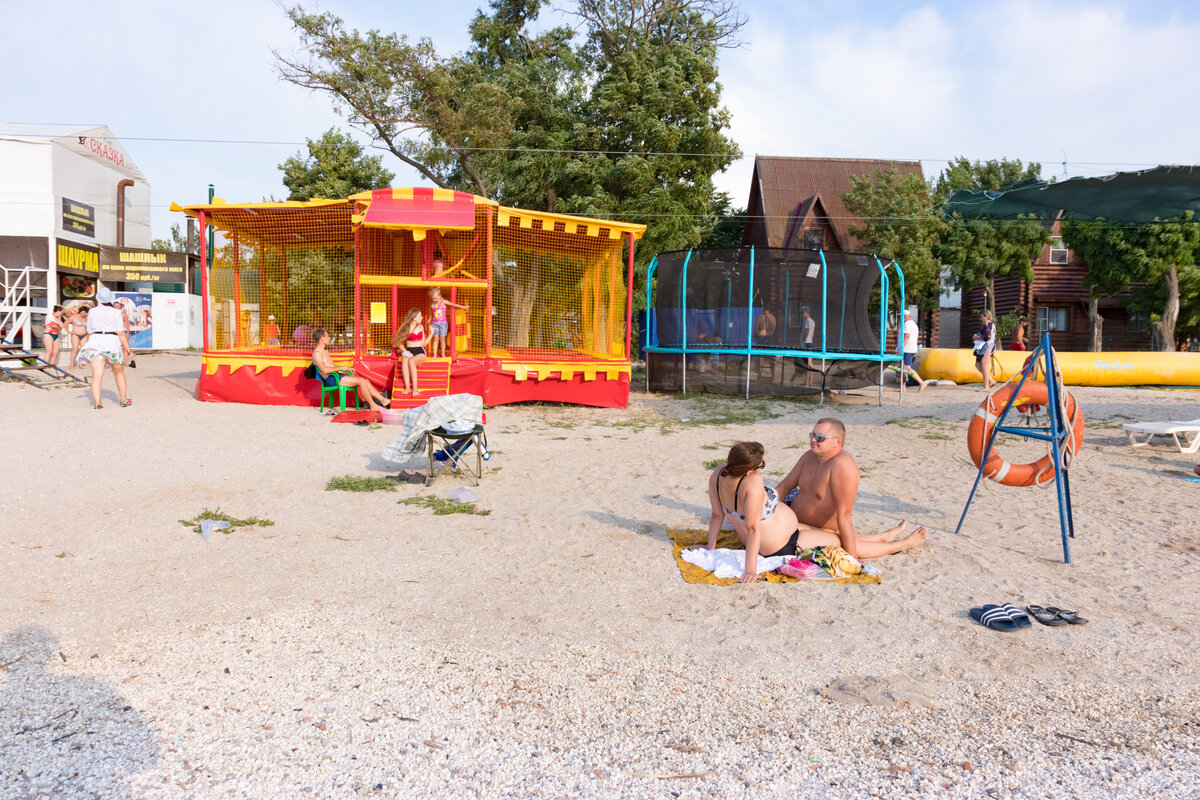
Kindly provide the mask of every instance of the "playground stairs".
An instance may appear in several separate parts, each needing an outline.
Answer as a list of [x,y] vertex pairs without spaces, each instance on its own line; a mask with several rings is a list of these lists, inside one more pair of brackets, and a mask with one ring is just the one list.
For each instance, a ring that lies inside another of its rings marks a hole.
[[82,384],[86,382],[67,371],[53,365],[47,361],[24,349],[19,345],[0,342],[0,374],[13,377],[26,383],[42,388],[58,385]]
[[417,383],[418,395],[414,396],[403,394],[404,386],[400,364],[396,366],[392,387],[390,408],[396,410],[405,410],[422,406],[432,397],[449,395],[450,361],[448,357],[427,359],[417,368]]

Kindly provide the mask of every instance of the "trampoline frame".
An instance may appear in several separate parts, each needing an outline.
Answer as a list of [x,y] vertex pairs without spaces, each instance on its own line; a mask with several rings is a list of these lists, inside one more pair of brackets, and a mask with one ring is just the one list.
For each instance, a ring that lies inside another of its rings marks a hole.
[[[687,355],[694,354],[744,355],[747,360],[745,398],[750,399],[751,361],[753,355],[821,359],[821,374],[820,403],[824,403],[826,362],[839,360],[856,361],[875,361],[879,363],[878,402],[882,407],[884,374],[888,364],[902,362],[902,354],[888,353],[886,344],[890,284],[889,267],[895,267],[899,283],[901,309],[905,308],[905,288],[904,275],[899,263],[891,259],[886,266],[875,254],[863,254],[874,261],[880,275],[880,324],[878,352],[829,350],[827,336],[828,305],[827,264],[824,250],[817,251],[821,261],[821,350],[770,348],[754,348],[753,343],[753,299],[755,295],[755,248],[750,246],[749,281],[747,297],[747,343],[745,347],[717,346],[689,346],[687,336],[687,270],[694,249],[688,249],[680,275],[680,306],[682,347],[668,347],[650,344],[650,324],[643,330],[644,350],[648,353],[678,353],[682,359],[682,391],[687,392]],[[647,267],[645,287],[648,324],[656,308],[653,304],[654,275],[658,265],[658,253]],[[647,359],[646,390],[650,391],[650,368]],[[896,336],[904,335],[901,328]],[[770,248],[775,251],[787,248]],[[901,372],[901,380],[907,379]]]

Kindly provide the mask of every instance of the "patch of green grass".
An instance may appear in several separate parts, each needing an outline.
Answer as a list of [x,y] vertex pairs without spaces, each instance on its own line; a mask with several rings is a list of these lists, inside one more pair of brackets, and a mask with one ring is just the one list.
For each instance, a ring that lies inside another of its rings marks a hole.
[[572,429],[576,427],[575,423],[566,421],[554,420],[546,421],[548,426],[553,428]]
[[396,491],[396,483],[387,477],[344,475],[330,478],[325,487],[326,491],[372,492],[377,491]]
[[891,425],[895,425],[909,429],[919,429],[930,425],[936,422],[934,417],[925,415],[908,418],[889,419],[884,424]]
[[558,436],[556,437],[551,437],[551,441],[556,441],[560,440],[564,441],[568,439],[568,437],[564,436]]
[[721,466],[725,463],[725,459],[712,459],[704,462],[704,468],[708,470],[712,470],[717,468]]
[[725,449],[721,445],[717,445],[701,445],[701,449],[708,450],[718,450]]
[[683,396],[690,401],[689,414],[683,419],[670,421],[664,426],[700,427],[734,425],[746,425],[783,416],[773,408],[768,400],[754,400],[748,401],[738,398],[727,398],[709,395],[689,395]]
[[921,438],[932,440],[950,440],[955,437],[947,434],[936,432],[928,432],[921,434]]
[[398,500],[399,504],[420,506],[432,509],[435,515],[466,514],[473,514],[485,516],[490,514],[490,510],[477,510],[475,503],[459,503],[448,499],[430,495],[424,495]]
[[225,521],[230,523],[230,527],[220,532],[228,534],[241,527],[259,526],[268,527],[276,524],[272,520],[255,517],[244,518],[237,518],[223,512],[219,508],[215,511],[206,509],[191,520],[178,520],[183,525],[192,528],[195,533],[201,533],[201,521],[208,520]]

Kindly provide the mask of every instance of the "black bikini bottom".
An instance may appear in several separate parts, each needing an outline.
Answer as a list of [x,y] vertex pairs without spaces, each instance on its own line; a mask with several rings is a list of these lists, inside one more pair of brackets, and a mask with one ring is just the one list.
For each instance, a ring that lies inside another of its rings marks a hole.
[[787,556],[794,556],[797,552],[797,545],[800,531],[796,530],[785,545],[775,553],[764,555],[764,557]]

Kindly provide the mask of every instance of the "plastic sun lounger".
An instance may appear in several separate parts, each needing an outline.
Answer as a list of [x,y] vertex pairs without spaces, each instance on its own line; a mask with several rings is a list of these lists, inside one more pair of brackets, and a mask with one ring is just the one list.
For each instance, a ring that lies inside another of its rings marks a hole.
[[1200,419],[1181,422],[1160,422],[1132,423],[1123,425],[1131,446],[1137,447],[1149,445],[1154,436],[1171,436],[1181,453],[1195,453],[1200,451]]

